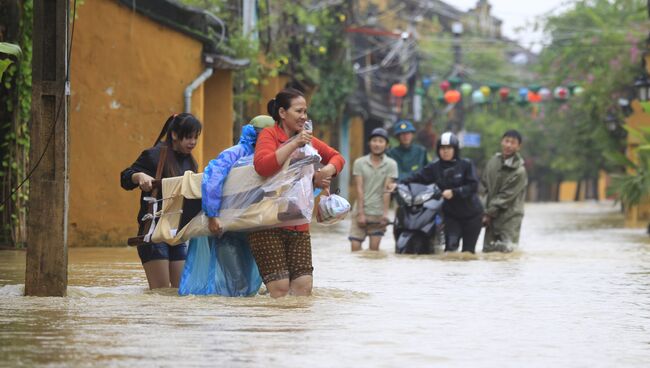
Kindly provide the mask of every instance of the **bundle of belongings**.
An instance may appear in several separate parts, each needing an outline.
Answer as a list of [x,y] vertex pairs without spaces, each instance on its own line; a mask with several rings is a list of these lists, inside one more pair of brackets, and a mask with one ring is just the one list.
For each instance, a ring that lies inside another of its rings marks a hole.
[[[310,222],[314,205],[312,180],[315,170],[314,165],[319,164],[321,159],[314,147],[306,146],[302,149],[296,150],[278,173],[271,177],[263,178],[256,173],[253,164],[253,155],[244,157],[235,163],[225,181],[219,219],[225,231],[248,231],[266,228],[302,225]],[[182,176],[162,179],[162,210],[155,214],[145,240],[176,245],[183,243],[194,237],[211,235],[208,226],[208,219],[201,210],[201,184],[203,174],[196,174],[188,171]]]
[[344,198],[336,194],[332,194],[332,195],[321,197],[317,209],[316,217],[318,223],[329,225],[337,223],[344,219],[351,209],[350,203]]

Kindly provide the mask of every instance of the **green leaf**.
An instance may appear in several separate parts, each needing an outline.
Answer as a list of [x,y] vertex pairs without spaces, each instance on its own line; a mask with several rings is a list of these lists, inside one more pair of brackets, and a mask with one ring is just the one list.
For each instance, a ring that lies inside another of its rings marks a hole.
[[9,54],[18,57],[22,56],[22,52],[21,47],[15,44],[3,42],[0,42],[0,53]]
[[[0,77],[1,79],[5,71],[9,66],[12,62],[12,60],[8,59],[1,59],[0,62]],[[8,90],[11,87],[7,87]]]
[[608,152],[604,152],[604,156],[611,161],[616,164],[618,164],[622,166],[631,168],[636,169],[638,169],[638,166],[628,158],[628,157],[621,153],[617,151],[610,151]]

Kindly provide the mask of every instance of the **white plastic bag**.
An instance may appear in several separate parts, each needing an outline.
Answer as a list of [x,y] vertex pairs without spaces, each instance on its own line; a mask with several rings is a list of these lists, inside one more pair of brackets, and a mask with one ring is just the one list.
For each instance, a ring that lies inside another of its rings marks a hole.
[[343,220],[350,211],[351,207],[349,202],[344,198],[336,194],[322,197],[317,208],[317,222],[323,224],[334,224]]

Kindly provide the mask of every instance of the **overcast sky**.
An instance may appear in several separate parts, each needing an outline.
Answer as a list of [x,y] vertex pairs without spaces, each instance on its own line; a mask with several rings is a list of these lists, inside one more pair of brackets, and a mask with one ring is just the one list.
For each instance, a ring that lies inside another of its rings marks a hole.
[[[516,33],[515,28],[526,26],[527,23],[533,23],[535,19],[539,16],[554,10],[565,8],[567,3],[572,2],[565,0],[548,0],[536,1],[514,0],[488,0],[492,7],[492,14],[503,21],[502,28],[502,32],[507,37],[519,41],[521,45],[536,51],[539,50],[542,39],[542,32],[533,32],[531,27],[526,27],[526,31]],[[461,10],[467,10],[475,7],[477,0],[455,0],[447,2]]]

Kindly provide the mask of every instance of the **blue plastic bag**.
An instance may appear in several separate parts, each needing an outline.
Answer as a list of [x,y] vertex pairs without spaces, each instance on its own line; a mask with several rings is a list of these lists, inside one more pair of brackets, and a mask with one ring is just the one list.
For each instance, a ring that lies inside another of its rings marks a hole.
[[224,296],[248,296],[256,294],[261,285],[262,280],[244,233],[226,232],[221,238],[204,236],[191,239],[185,264],[179,287],[179,295],[207,295],[216,294]]

